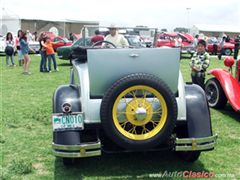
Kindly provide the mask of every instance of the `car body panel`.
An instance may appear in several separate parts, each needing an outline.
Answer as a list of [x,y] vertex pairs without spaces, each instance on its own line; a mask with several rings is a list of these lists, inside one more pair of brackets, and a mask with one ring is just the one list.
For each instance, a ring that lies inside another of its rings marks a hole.
[[240,111],[240,85],[238,81],[233,77],[231,73],[225,70],[221,69],[214,69],[209,71],[209,74],[211,74],[216,77],[219,82],[220,82],[221,86],[223,89],[226,96],[229,101],[229,102],[235,111]]
[[187,113],[187,117],[188,133],[189,137],[194,138],[198,138],[212,136],[211,120],[207,99],[205,93],[201,87],[194,84],[190,85],[186,85],[185,88],[186,97]]
[[[83,42],[83,38],[81,38],[76,41],[70,46],[64,46],[57,48],[57,54],[59,58],[65,60],[69,60],[71,55],[71,53],[73,49],[74,48],[78,46],[84,46]],[[91,40],[90,38],[86,38],[86,44],[87,46],[91,46],[92,42],[91,44]]]
[[[179,67],[180,53],[180,49],[176,48],[173,49],[169,48],[153,48],[149,49],[143,48],[138,49],[104,49],[100,50],[90,49],[87,52],[90,83],[90,91],[92,96],[102,96],[106,91],[114,82],[123,77],[129,74],[143,72],[155,75],[155,76],[160,77],[165,81],[172,91],[173,93],[177,93],[178,81]],[[161,68],[161,63],[166,67],[172,68],[170,72],[168,68]],[[102,69],[104,71],[99,71],[98,69]],[[146,64],[151,63],[151,66]],[[148,58],[151,57],[151,59]],[[161,69],[161,71],[158,70]],[[111,74],[111,76],[108,75]]]

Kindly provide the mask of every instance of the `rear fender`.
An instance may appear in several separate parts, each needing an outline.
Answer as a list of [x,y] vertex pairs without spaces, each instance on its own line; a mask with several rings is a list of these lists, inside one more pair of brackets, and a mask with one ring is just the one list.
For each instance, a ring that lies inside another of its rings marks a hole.
[[[61,85],[55,90],[52,101],[53,101],[53,105],[52,109],[53,113],[62,113],[62,104],[68,102],[66,103],[70,103],[72,106],[72,112],[80,112],[81,110],[80,93],[79,88],[78,86],[70,85]],[[54,144],[69,145],[75,145],[80,143],[80,133],[79,131],[71,130],[69,131],[54,131],[53,134],[53,142]]]
[[55,90],[52,101],[53,101],[53,108],[52,106],[53,113],[62,113],[62,104],[65,103],[70,103],[72,106],[72,112],[80,112],[81,110],[80,95],[80,91],[78,86],[72,85],[61,85]]
[[205,93],[200,86],[199,86],[192,84],[191,85],[187,84],[185,87],[186,100],[187,114],[187,121],[188,137],[191,138],[196,138],[207,137],[212,136],[212,131],[210,114],[208,105]]
[[240,85],[237,80],[233,77],[231,73],[225,70],[221,69],[214,69],[209,71],[209,74],[213,75],[219,82],[220,83],[223,90],[229,102],[235,111],[240,111]]

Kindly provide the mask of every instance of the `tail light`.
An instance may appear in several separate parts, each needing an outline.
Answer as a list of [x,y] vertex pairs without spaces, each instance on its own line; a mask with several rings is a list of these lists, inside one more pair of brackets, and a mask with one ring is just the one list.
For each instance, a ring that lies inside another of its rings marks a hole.
[[62,106],[62,111],[65,113],[70,113],[72,109],[72,107],[70,103],[63,103]]

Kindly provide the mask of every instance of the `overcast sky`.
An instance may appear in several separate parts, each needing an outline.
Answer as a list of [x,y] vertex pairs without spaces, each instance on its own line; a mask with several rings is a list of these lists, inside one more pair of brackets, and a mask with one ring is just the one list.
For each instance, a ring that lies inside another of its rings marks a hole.
[[240,0],[164,0],[117,0],[119,1],[111,0],[64,0],[58,1],[52,0],[41,0],[37,1],[33,0],[0,0],[1,11],[4,8],[10,12],[15,14],[23,18],[40,18],[49,19],[70,19],[88,21],[88,20],[95,21],[99,21],[101,25],[108,25],[113,23],[117,25],[126,26],[146,25],[150,27],[166,28],[170,30],[176,27],[190,27],[194,24],[201,24],[240,25]]

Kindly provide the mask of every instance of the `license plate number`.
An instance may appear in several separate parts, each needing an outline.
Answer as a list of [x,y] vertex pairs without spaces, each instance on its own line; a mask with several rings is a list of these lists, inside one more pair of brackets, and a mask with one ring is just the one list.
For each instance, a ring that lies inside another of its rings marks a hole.
[[55,114],[52,116],[53,130],[60,129],[84,129],[83,122],[83,114],[79,113],[81,114]]

